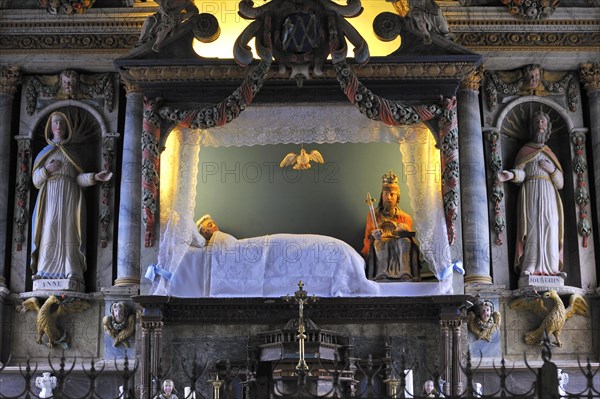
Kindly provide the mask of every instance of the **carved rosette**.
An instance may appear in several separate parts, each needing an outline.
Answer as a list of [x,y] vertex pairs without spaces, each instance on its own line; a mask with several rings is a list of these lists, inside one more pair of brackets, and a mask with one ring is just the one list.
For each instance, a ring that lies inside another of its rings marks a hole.
[[499,133],[497,129],[491,129],[487,136],[487,138],[490,144],[490,161],[489,165],[490,171],[494,176],[493,185],[490,197],[491,202],[494,204],[494,210],[495,214],[494,221],[494,230],[496,234],[496,245],[502,245],[501,235],[505,228],[505,220],[500,211],[500,205],[504,196],[503,186],[499,180],[498,175],[502,169],[502,163],[499,142]]
[[580,64],[580,79],[584,86],[585,90],[589,93],[595,90],[600,89],[600,63],[589,63],[585,64]]
[[18,67],[14,67],[0,68],[0,94],[14,95],[17,91],[17,87],[21,82],[21,72]]
[[334,64],[338,81],[345,95],[361,112],[371,120],[380,121],[390,126],[407,125],[412,125],[437,119],[438,124],[439,144],[441,151],[442,181],[442,191],[449,244],[453,243],[456,235],[454,223],[458,214],[459,193],[458,189],[459,175],[458,152],[458,130],[456,112],[456,98],[442,99],[442,104],[434,104],[411,107],[405,106],[398,102],[385,99],[374,94],[361,83],[346,62],[339,62]]
[[560,0],[501,0],[508,8],[510,14],[525,20],[536,20],[545,19],[552,15],[557,7],[559,6]]
[[21,252],[23,243],[25,242],[25,231],[28,221],[28,209],[27,205],[31,183],[31,173],[30,169],[31,157],[31,139],[21,136],[18,140],[17,163],[17,174],[15,186],[16,188],[16,206],[14,219],[15,225],[15,236],[14,240],[16,244],[16,250]]
[[157,198],[159,175],[159,169],[160,151],[159,147],[160,135],[160,119],[157,109],[161,100],[150,100],[145,97],[144,102],[142,139],[142,217],[145,227],[145,247],[152,247],[154,238],[155,214],[157,210]]
[[575,129],[571,134],[571,140],[575,147],[575,156],[573,160],[573,170],[576,174],[577,178],[577,186],[575,192],[575,201],[578,207],[578,211],[579,220],[577,228],[579,234],[583,239],[582,247],[587,247],[588,242],[588,238],[592,231],[591,223],[588,216],[587,207],[590,199],[589,192],[586,186],[585,174],[587,170],[587,166],[585,150],[586,134],[587,129]]
[[[101,188],[101,198],[99,218],[101,228],[100,235],[101,247],[106,249],[108,240],[108,228],[111,221],[111,215],[110,202],[113,186],[111,180],[101,183],[100,190]],[[120,136],[117,134],[108,134],[103,139],[102,146],[103,166],[103,170],[111,170],[114,163],[115,150],[116,144],[115,139]]]

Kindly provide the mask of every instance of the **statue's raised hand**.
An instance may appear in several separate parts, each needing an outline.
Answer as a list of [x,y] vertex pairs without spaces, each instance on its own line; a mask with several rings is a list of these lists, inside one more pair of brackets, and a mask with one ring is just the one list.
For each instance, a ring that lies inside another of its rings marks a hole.
[[514,179],[514,173],[510,171],[505,170],[499,173],[498,174],[498,179],[501,183],[502,182],[508,181]]
[[110,172],[107,170],[103,170],[103,171],[96,173],[94,177],[96,181],[106,182],[106,181],[110,180],[112,176],[112,172]]

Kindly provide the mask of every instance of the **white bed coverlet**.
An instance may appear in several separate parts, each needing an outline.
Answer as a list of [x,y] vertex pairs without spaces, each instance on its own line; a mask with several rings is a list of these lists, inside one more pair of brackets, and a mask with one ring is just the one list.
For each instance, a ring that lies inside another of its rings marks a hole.
[[209,244],[200,248],[191,246],[172,276],[170,283],[169,295],[180,297],[277,297],[295,293],[298,282],[302,280],[308,293],[324,297],[355,296],[379,296],[379,285],[366,279],[364,269],[364,260],[354,249],[344,242],[328,236],[305,234],[277,234],[237,240],[234,236],[218,231],[214,234]]

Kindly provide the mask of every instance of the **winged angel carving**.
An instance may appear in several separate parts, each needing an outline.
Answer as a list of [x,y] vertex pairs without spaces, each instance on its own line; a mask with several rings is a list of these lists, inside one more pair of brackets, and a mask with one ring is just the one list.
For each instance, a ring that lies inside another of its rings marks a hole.
[[[589,316],[589,307],[585,299],[580,294],[574,294],[569,297],[569,305],[566,309],[561,298],[555,290],[548,290],[543,295],[536,294],[523,296],[511,301],[508,308],[519,311],[531,311],[539,316],[544,317],[542,322],[538,328],[525,334],[525,343],[529,345],[542,344],[545,331],[548,336],[553,335],[555,339],[554,345],[562,348],[562,343],[560,339],[560,335],[566,321],[576,314],[584,316]],[[546,308],[545,299],[549,299],[552,304],[550,308]]]
[[483,339],[489,342],[493,334],[501,325],[501,317],[500,313],[494,310],[494,304],[488,300],[484,300],[477,303],[468,310],[467,317],[467,321],[468,329],[479,339]]
[[55,345],[59,345],[66,349],[69,347],[69,340],[66,333],[59,325],[60,319],[65,315],[83,311],[91,307],[89,302],[71,297],[64,298],[60,298],[54,295],[50,295],[41,307],[37,298],[33,297],[26,300],[22,303],[20,310],[23,313],[29,310],[33,310],[37,312],[37,329],[36,344],[42,344],[42,338],[45,334],[48,339],[47,345],[50,349]]
[[255,37],[256,50],[261,59],[270,59],[271,53],[280,66],[280,73],[285,73],[286,67],[291,69],[291,78],[309,78],[311,72],[318,76],[322,74],[322,66],[330,53],[334,62],[345,59],[347,50],[346,39],[354,45],[355,60],[359,63],[366,63],[369,58],[369,50],[366,42],[357,31],[345,18],[358,16],[362,11],[361,0],[348,0],[347,5],[339,5],[330,0],[273,0],[259,7],[254,7],[253,0],[242,0],[239,5],[239,14],[246,19],[253,20],[237,39],[234,48],[234,58],[240,65],[248,65],[254,60],[248,43]]

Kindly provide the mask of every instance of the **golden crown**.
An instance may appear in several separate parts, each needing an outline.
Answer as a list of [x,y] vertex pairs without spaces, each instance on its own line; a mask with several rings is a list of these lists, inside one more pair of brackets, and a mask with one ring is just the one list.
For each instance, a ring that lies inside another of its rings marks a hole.
[[382,177],[382,184],[398,184],[398,178],[396,174],[391,170],[390,170],[388,174],[384,174]]

